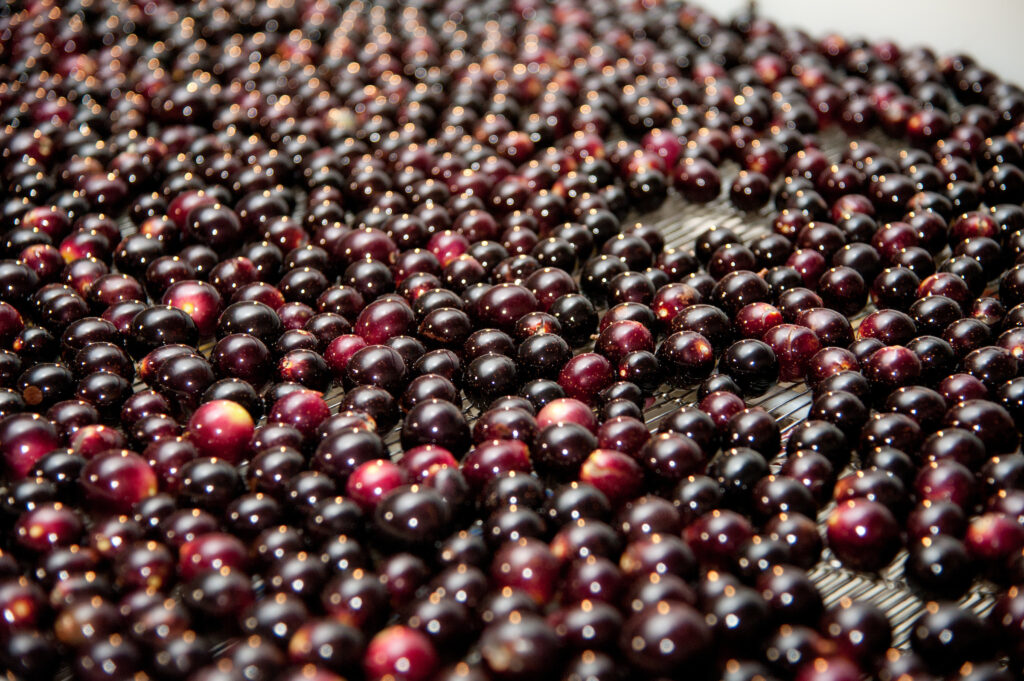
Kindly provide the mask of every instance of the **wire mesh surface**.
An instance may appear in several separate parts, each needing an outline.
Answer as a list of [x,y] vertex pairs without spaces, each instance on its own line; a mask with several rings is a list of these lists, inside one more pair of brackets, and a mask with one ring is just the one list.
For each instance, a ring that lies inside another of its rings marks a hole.
[[[903,576],[907,554],[904,549],[886,569],[875,575],[845,569],[826,547],[820,562],[807,572],[823,597],[826,606],[831,606],[845,598],[870,602],[881,608],[888,615],[893,631],[893,642],[896,647],[907,647],[913,623],[923,611],[926,603],[913,592]],[[692,204],[672,192],[660,209],[650,213],[630,216],[632,220],[655,226],[664,235],[666,248],[692,248],[697,237],[711,225],[728,227],[746,244],[770,232],[771,206],[758,213],[743,213],[734,208],[724,191],[720,198],[706,204]],[[792,429],[808,415],[813,394],[805,383],[778,383],[763,395],[747,400],[748,406],[760,406],[770,412],[779,423],[784,443]],[[656,428],[662,418],[682,406],[696,404],[696,388],[668,390],[655,396],[653,403],[645,409],[644,418],[650,428]],[[959,601],[960,606],[981,615],[986,615],[995,603],[996,587],[979,579]],[[825,132],[821,137],[823,151],[831,161],[838,161],[848,139],[838,132]],[[393,457],[400,455],[399,431],[395,429],[384,439]],[[481,410],[466,400],[464,407],[471,424],[479,415]],[[823,532],[824,521],[834,505],[830,504],[820,511],[818,519],[819,530]],[[729,179],[739,168],[728,163],[723,166],[723,180]],[[852,320],[854,327],[875,308],[869,306]],[[869,138],[882,145],[892,147],[892,142],[880,134]],[[326,396],[332,407],[341,401],[341,391]],[[776,472],[785,459],[784,454],[771,463]],[[839,472],[840,477],[854,469]]]
[[[820,592],[827,607],[846,599],[872,602],[886,613],[892,626],[894,647],[908,647],[912,625],[927,604],[913,592],[903,575],[907,554],[903,549],[887,568],[874,575],[846,569],[826,547],[820,561],[807,573]],[[770,232],[771,206],[758,213],[743,213],[733,207],[724,189],[719,198],[706,204],[688,203],[672,191],[659,209],[650,213],[631,215],[630,220],[655,226],[664,236],[666,248],[692,248],[697,237],[711,225],[728,227],[746,244]],[[805,383],[778,383],[761,396],[745,400],[748,406],[759,406],[771,413],[779,424],[784,444],[791,430],[807,416],[812,402],[812,391]],[[663,417],[685,405],[697,403],[696,388],[668,390],[655,396],[643,413],[649,428],[655,429]],[[997,591],[993,584],[977,579],[970,589],[959,601],[959,606],[985,616],[994,605]],[[839,160],[847,140],[841,133],[825,131],[821,136],[822,151],[834,162]],[[383,440],[392,458],[400,456],[399,428],[393,428]],[[333,388],[324,398],[335,411],[344,394],[340,388]],[[482,411],[466,399],[462,405],[471,425]],[[723,166],[723,180],[729,180],[739,167],[727,161]],[[829,504],[818,513],[819,531],[823,532],[824,521],[834,504]],[[879,134],[868,136],[873,141],[884,146],[892,146],[892,141]],[[784,452],[770,463],[776,473],[786,458]],[[874,308],[870,305],[852,320],[854,327]],[[134,225],[126,218],[121,225],[124,235],[136,230]],[[199,349],[208,357],[213,346],[210,342]],[[849,468],[839,473],[839,478],[854,469]],[[146,389],[140,381],[135,389]],[[67,679],[69,674],[64,673],[58,678]]]
[[[907,647],[913,623],[923,611],[926,603],[912,591],[903,575],[907,554],[904,549],[884,571],[873,575],[845,569],[826,547],[821,561],[808,572],[828,607],[845,598],[873,603],[886,612],[892,626],[894,646]],[[698,235],[712,225],[728,227],[747,244],[770,232],[770,207],[758,214],[739,213],[725,196],[703,206],[687,203],[673,194],[658,211],[643,217],[643,222],[656,226],[665,235],[666,247],[691,248]],[[793,428],[807,416],[813,399],[810,388],[804,383],[780,383],[760,397],[747,400],[748,406],[760,406],[770,412],[779,424],[784,443]],[[659,396],[645,412],[646,422],[653,427],[665,415],[684,405],[696,403],[696,390],[672,391]],[[959,602],[960,606],[981,615],[987,614],[995,604],[996,588],[991,583],[977,580]],[[847,139],[837,132],[822,134],[822,151],[833,161],[838,161]],[[823,531],[824,521],[834,504],[830,504],[819,512],[819,529]],[[870,306],[852,320],[854,327],[875,308]],[[878,134],[871,139],[884,146],[893,146],[891,141]],[[784,459],[784,454],[771,465],[776,471]],[[727,168],[723,173],[723,181],[731,176]],[[840,471],[840,477],[851,470]]]

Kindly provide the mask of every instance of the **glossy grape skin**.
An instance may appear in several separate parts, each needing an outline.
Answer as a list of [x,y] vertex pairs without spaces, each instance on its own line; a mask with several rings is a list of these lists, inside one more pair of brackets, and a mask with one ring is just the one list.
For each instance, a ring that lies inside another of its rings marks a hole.
[[410,410],[403,423],[402,434],[403,447],[407,449],[420,444],[437,444],[451,451],[458,456],[465,452],[468,447],[470,439],[469,428],[461,411],[449,402],[435,399],[431,399],[419,403]]
[[37,415],[23,414],[14,414],[0,420],[0,432],[6,444],[3,448],[5,463],[15,476],[22,477],[41,459],[47,454],[59,446],[57,431],[49,421]]
[[790,324],[780,324],[766,331],[762,339],[770,346],[777,358],[780,368],[780,380],[787,381],[799,381],[805,376],[810,359],[821,349],[821,344],[815,333],[806,327]]
[[1008,453],[1016,448],[1020,436],[1011,425],[1012,421],[1007,411],[994,403],[983,400],[969,400],[951,408],[945,416],[944,425],[963,428],[972,432],[981,439],[988,453],[993,454]]
[[873,383],[876,390],[887,393],[897,388],[914,383],[919,378],[921,371],[921,363],[916,354],[903,346],[886,346],[874,351],[868,359],[864,372],[869,381]]
[[97,505],[126,513],[137,502],[155,494],[157,490],[156,477],[148,463],[139,455],[126,450],[111,450],[90,460],[82,472],[84,491]]
[[766,283],[759,276],[749,271],[739,270],[726,274],[716,285],[712,292],[712,301],[728,313],[734,315],[745,305],[758,302],[766,302],[769,298],[770,292]]
[[[540,616],[529,614],[520,617],[497,621],[489,625],[481,635],[481,652],[486,666],[496,678],[518,681],[534,677],[538,674],[544,673],[545,668],[557,658],[559,641],[553,629]],[[510,658],[502,653],[515,641],[525,650],[530,653],[521,659]]]
[[[699,662],[699,657],[711,640],[711,632],[696,611],[684,604],[672,604],[664,608],[659,608],[654,611],[637,613],[626,623],[622,633],[622,639],[627,642],[638,641],[643,643],[636,645],[630,644],[626,647],[634,664],[651,673],[662,674],[678,673],[688,666]],[[677,645],[662,645],[665,640],[671,641]],[[686,641],[685,645],[679,646],[682,641]]]
[[412,485],[397,488],[383,498],[377,506],[375,515],[376,525],[380,530],[384,539],[400,545],[404,543],[414,546],[420,546],[436,539],[446,527],[450,519],[450,508],[440,494],[430,489]]
[[242,458],[248,449],[249,442],[254,432],[254,424],[251,416],[241,404],[227,400],[214,400],[203,405],[193,414],[189,422],[189,430],[192,440],[197,443],[199,455],[204,456],[218,455],[231,461],[235,462]]
[[585,353],[572,358],[560,371],[558,381],[566,391],[566,395],[589,404],[594,402],[598,393],[612,383],[612,369],[608,360],[602,356],[595,353]]
[[718,565],[728,564],[735,550],[754,535],[749,521],[734,511],[724,510],[712,510],[699,517],[696,522],[688,526],[684,533],[684,538],[691,547],[700,561]]
[[437,653],[428,637],[413,629],[398,624],[379,632],[368,644],[364,658],[364,668],[368,679],[379,680],[395,677],[394,671],[399,669],[400,677],[409,681],[426,681],[438,665]]
[[947,598],[956,598],[962,595],[973,581],[969,554],[961,541],[946,535],[922,539],[919,544],[911,545],[910,555],[908,559],[907,570],[916,587],[928,593]]
[[830,545],[844,563],[856,568],[868,570],[877,570],[890,562],[899,548],[898,525],[890,511],[879,503],[862,499],[848,501],[842,504],[830,515],[828,523],[828,535]]
[[766,344],[758,340],[747,339],[736,342],[726,349],[719,362],[720,370],[724,373],[730,375],[747,394],[754,396],[762,394],[778,379],[779,367],[774,351]]
[[922,614],[915,624],[911,645],[914,651],[921,655],[930,670],[940,672],[955,668],[967,660],[982,660],[990,653],[993,642],[987,623],[971,613],[946,605],[935,604]]
[[669,336],[659,345],[656,356],[662,366],[669,372],[672,382],[682,385],[692,384],[700,381],[710,375],[714,362],[714,348],[705,337],[695,331],[679,331]]

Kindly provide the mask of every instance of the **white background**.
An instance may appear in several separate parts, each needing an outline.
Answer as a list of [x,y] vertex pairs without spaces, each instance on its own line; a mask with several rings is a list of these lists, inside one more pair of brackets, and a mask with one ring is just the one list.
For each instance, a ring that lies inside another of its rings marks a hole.
[[[972,56],[983,66],[1015,84],[1024,85],[1024,43],[1020,34],[1024,28],[1024,0],[761,0],[757,4],[759,13],[781,24],[802,28],[815,37],[834,32],[850,37],[861,37],[869,40],[890,39],[902,46],[925,45],[932,48],[938,55],[964,53]],[[697,0],[695,4],[705,7],[721,19],[728,19],[739,9],[747,6],[746,0]]]

